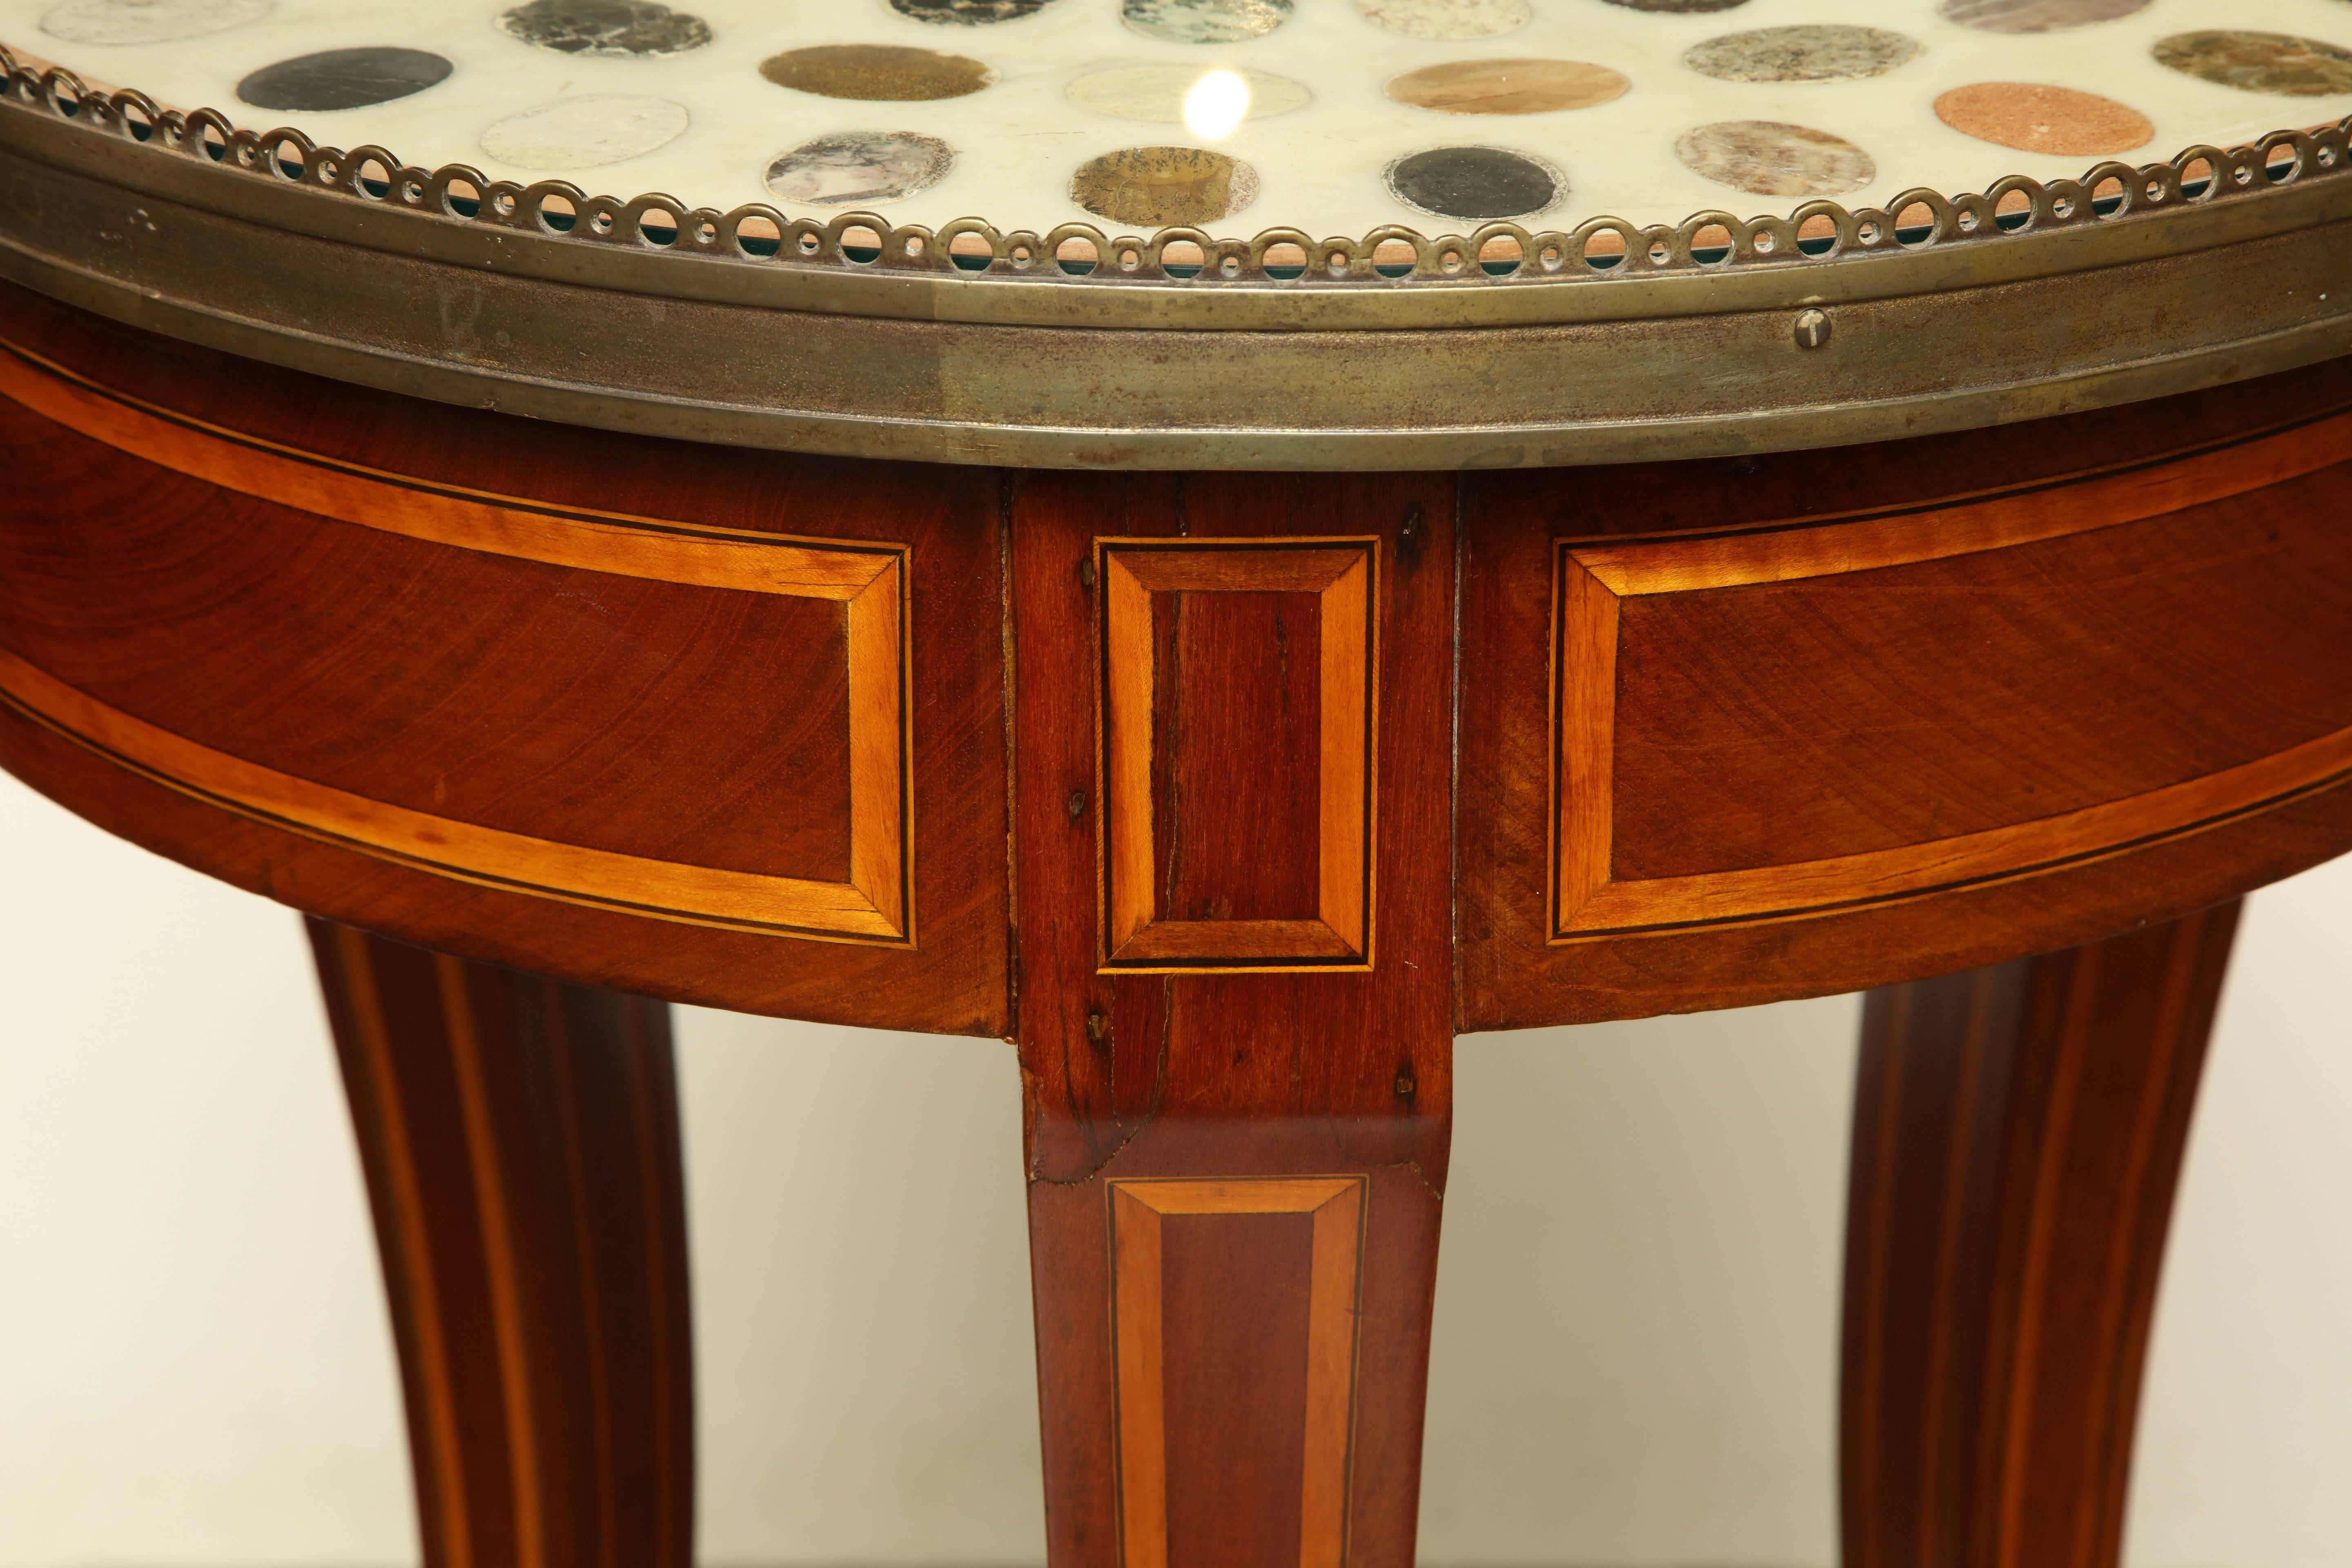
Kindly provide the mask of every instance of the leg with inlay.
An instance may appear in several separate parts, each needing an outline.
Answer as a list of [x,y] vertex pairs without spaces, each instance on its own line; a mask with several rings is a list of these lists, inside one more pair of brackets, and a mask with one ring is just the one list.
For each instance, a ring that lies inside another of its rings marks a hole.
[[690,1568],[693,1542],[692,1366],[679,1135],[667,1009],[662,1003],[463,961],[315,919],[308,922],[365,1169],[402,1369],[425,1560],[429,1568]]
[[2113,1568],[2117,1563],[2140,1380],[2164,1243],[2197,1085],[2238,915],[2234,902],[2074,950],[1871,993],[1866,1003],[1850,1179],[1842,1395],[1842,1518],[1847,1568]]
[[1402,1568],[1412,1560],[1429,1326],[1450,1119],[1449,803],[1452,548],[1443,479],[1135,480],[1030,475],[1013,510],[1021,978],[1018,1032],[1024,1084],[1050,1559],[1055,1568]]

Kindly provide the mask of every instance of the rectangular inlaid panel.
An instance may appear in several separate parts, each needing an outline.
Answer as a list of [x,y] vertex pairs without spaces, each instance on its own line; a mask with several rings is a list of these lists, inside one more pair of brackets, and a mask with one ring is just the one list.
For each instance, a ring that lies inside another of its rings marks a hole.
[[1371,961],[1372,769],[1377,542],[1365,540],[1169,542],[1099,540],[1097,568],[1101,585],[1103,869],[1107,968],[1153,970],[1362,967]]
[[[2040,524],[2015,541],[1938,535],[1910,519],[1862,524],[1800,541],[1771,535],[1659,545],[1560,546],[1555,560],[1555,937],[1748,920],[1869,902],[2005,876],[2189,829],[2314,784],[2352,765],[2352,700],[2329,647],[2352,622],[2352,588],[2344,578],[2339,472],[2323,469],[2264,490],[2104,528]],[[2190,627],[2226,626],[2262,682],[2180,652]]]
[[1153,846],[1165,917],[1179,921],[1318,920],[1318,856],[1296,850],[1319,843],[1319,595],[1307,593],[1154,594]]
[[[0,358],[0,389],[46,415],[208,484],[168,511],[127,503],[65,531],[10,533],[0,544],[0,691],[18,708],[166,783],[281,825],[476,880],[659,916],[831,937],[908,941],[906,557],[900,545],[800,539],[547,508],[331,463],[175,418],[7,355]],[[120,583],[146,582],[137,618],[113,615]]]
[[1361,1176],[1209,1179],[1110,1183],[1121,1541],[1124,1568],[1338,1568],[1344,1558],[1365,1186]]

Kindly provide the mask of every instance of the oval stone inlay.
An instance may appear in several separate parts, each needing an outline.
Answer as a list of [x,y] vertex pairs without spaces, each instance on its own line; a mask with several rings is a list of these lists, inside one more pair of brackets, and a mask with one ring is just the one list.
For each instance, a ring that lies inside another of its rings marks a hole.
[[1700,73],[1718,79],[1750,82],[1797,82],[1853,79],[1885,74],[1917,56],[1922,46],[1904,34],[1883,29],[1848,25],[1798,25],[1724,35],[1695,46],[1684,55],[1685,63]]
[[1221,153],[1189,147],[1156,146],[1125,149],[1091,159],[1078,168],[1071,182],[1071,198],[1085,210],[1114,222],[1149,228],[1211,224],[1245,209],[1255,199],[1260,183],[1251,165]]
[[583,94],[533,106],[498,121],[482,133],[479,145],[488,157],[533,172],[563,172],[600,167],[653,152],[683,133],[691,122],[687,108],[663,98],[635,95]]
[[1399,102],[1451,114],[1516,115],[1580,109],[1608,102],[1622,95],[1631,85],[1625,75],[1606,67],[1572,60],[1508,58],[1450,62],[1424,67],[1392,79],[1386,86],[1387,96]]
[[1874,162],[1861,147],[1840,136],[1806,126],[1766,121],[1732,121],[1703,125],[1684,132],[1675,142],[1675,153],[1685,165],[1708,180],[1753,195],[1784,198],[1818,198],[1843,195],[1863,188],[1877,178]]
[[771,192],[787,202],[826,206],[868,206],[898,200],[939,184],[954,168],[955,151],[938,138],[905,132],[845,132],[814,138],[776,157],[766,171],[765,183]]
[[[1124,119],[1165,123],[1184,123],[1186,100],[1206,74],[1199,66],[1124,66],[1079,77],[1066,89],[1069,99],[1087,109]],[[1308,89],[1288,79],[1258,70],[1236,71],[1250,95],[1244,120],[1269,119],[1302,108],[1314,100]]]
[[1358,9],[1369,21],[1389,31],[1429,41],[1476,40],[1506,35],[1526,25],[1533,14],[1528,0],[1358,0]]
[[614,58],[656,57],[678,54],[709,44],[713,33],[705,19],[649,0],[530,0],[501,14],[498,23],[505,32],[524,42],[562,53]]
[[1294,0],[1124,0],[1120,16],[1128,26],[1149,37],[1165,41],[1192,44],[1238,43],[1270,33],[1290,17]]
[[1612,4],[1640,11],[1671,14],[1704,14],[1728,10],[1746,4],[1748,0],[1608,0]]
[[1023,19],[1039,12],[1055,0],[888,0],[893,10],[912,19],[936,25],[977,26]]
[[1549,208],[1567,193],[1567,182],[1554,167],[1530,155],[1495,148],[1473,146],[1433,149],[1398,159],[1387,171],[1390,190],[1401,202],[1434,216],[1479,222],[1529,216]]
[[1977,139],[2021,152],[2090,156],[2121,153],[2143,146],[2153,137],[2154,128],[2148,118],[2125,104],[2090,92],[2041,84],[1994,82],[1972,84],[1947,91],[1935,100],[1935,112],[1946,124]]
[[279,110],[322,111],[369,106],[413,95],[446,79],[453,72],[451,62],[437,54],[404,47],[362,47],[321,51],[280,61],[248,74],[236,85],[236,97],[253,107]]
[[2030,34],[2071,29],[2118,19],[2144,10],[2152,0],[1943,0],[1938,11],[1946,19],[1977,29],[2001,34]]
[[2310,97],[2352,92],[2352,50],[2322,41],[2268,32],[2239,30],[2207,30],[2173,35],[2158,41],[2151,50],[2158,62],[2191,77],[2250,91],[2284,96]]
[[120,45],[166,42],[207,36],[256,22],[270,13],[274,0],[69,0],[44,15],[39,25],[44,33],[71,42],[104,45]]
[[979,60],[947,52],[895,46],[852,44],[808,47],[772,56],[760,65],[761,76],[779,86],[832,99],[876,101],[927,101],[966,96],[992,85],[997,79],[994,71]]

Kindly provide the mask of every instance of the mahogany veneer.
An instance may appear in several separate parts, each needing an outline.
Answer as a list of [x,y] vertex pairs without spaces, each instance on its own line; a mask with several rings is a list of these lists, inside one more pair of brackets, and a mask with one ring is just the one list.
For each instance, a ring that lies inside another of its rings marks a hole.
[[2063,952],[1873,993],[1866,1003],[1852,1162],[1843,1366],[1843,1561],[1852,1568],[2102,1568],[2118,1562],[2134,1421],[2164,1241],[2200,1068],[2239,912],[2234,903]]
[[452,958],[314,919],[308,922],[362,1157],[398,1341],[426,1567],[689,1568],[693,1561],[693,1392],[684,1201],[667,1009],[659,1004]]
[[453,1565],[686,1560],[683,1300],[665,1037],[653,996],[824,1020],[1012,1037],[1024,1076],[1050,1552],[1056,1568],[1391,1568],[1410,1562],[1455,1032],[1713,1007],[1874,986],[1856,1131],[1845,1389],[1846,1546],[1856,1567],[2110,1568],[2162,1226],[2232,918],[2217,905],[2352,847],[2352,362],[2131,408],[1846,451],[1589,470],[1362,476],[1024,472],[805,458],[555,427],[321,383],[106,323],[0,289],[0,764],[115,833],[312,913],[395,1296],[430,1549]]

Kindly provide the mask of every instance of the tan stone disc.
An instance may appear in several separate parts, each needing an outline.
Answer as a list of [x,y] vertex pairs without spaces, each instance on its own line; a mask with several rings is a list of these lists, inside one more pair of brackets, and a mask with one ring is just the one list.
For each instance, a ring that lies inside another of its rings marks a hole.
[[1786,198],[1837,197],[1862,188],[1876,179],[1875,163],[1864,149],[1840,136],[1806,126],[1777,121],[1735,121],[1697,126],[1677,137],[1675,151],[1683,164],[1707,179],[1748,194]]
[[2124,104],[2086,91],[2039,84],[1987,81],[1951,89],[1935,100],[1935,111],[1945,123],[1976,139],[2023,152],[2085,156],[2112,155],[2144,146],[2154,135],[2153,124],[2144,114]]
[[1918,56],[1922,46],[1906,35],[1885,29],[1843,24],[1801,24],[1769,27],[1719,36],[1694,46],[1683,55],[1689,68],[1717,79],[1745,82],[1800,82],[1848,80],[1885,74]]
[[1114,222],[1152,228],[1172,226],[1198,226],[1218,221],[1247,207],[1258,195],[1258,175],[1249,164],[1217,152],[1181,146],[1152,146],[1120,150],[1091,159],[1078,168],[1070,184],[1073,201],[1089,212]]
[[926,101],[966,96],[988,87],[997,79],[995,72],[977,59],[948,52],[898,46],[851,44],[808,47],[772,56],[760,65],[761,75],[775,85],[826,98],[874,101]]
[[1587,108],[1610,101],[1628,91],[1629,79],[1612,68],[1580,61],[1558,59],[1506,58],[1445,62],[1419,68],[1393,78],[1386,86],[1387,96],[1399,102],[1449,114],[1517,115]]
[[1389,31],[1429,41],[1461,41],[1499,37],[1525,26],[1533,14],[1528,0],[1358,0],[1358,8],[1366,19]]

